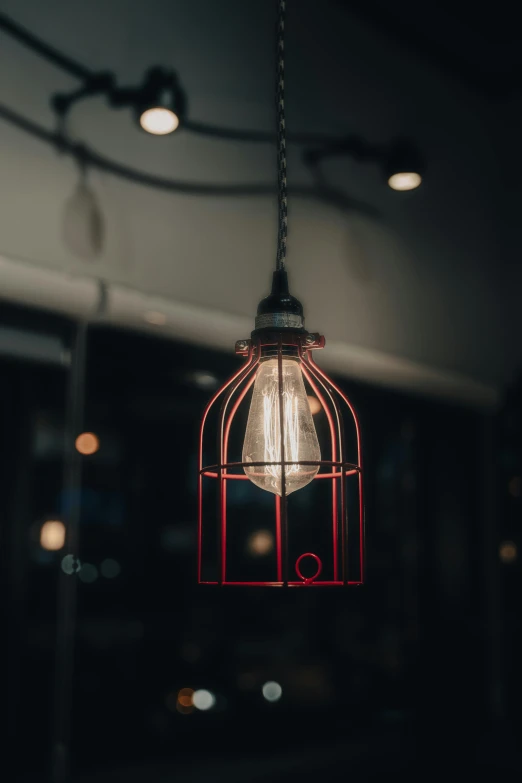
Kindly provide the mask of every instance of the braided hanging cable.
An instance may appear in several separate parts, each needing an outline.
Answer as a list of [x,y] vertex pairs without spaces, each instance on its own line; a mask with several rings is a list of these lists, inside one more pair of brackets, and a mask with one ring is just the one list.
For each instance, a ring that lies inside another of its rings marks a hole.
[[286,152],[286,138],[284,92],[284,40],[286,0],[278,0],[277,41],[277,60],[276,71],[277,75],[276,92],[277,138],[278,197],[278,238],[276,270],[285,270],[287,235],[287,175]]

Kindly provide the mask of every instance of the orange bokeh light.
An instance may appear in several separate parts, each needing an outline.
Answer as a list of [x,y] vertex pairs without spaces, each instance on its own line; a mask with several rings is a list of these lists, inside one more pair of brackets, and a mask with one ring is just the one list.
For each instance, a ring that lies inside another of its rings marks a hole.
[[322,410],[322,406],[320,402],[317,397],[310,395],[307,397],[312,415],[316,415],[318,413]]
[[512,497],[519,498],[522,493],[522,480],[520,476],[514,476],[509,482],[508,488],[510,493]]
[[500,544],[499,550],[499,556],[502,562],[507,563],[511,563],[515,561],[518,556],[518,552],[517,545],[512,541],[505,541]]
[[42,548],[51,551],[57,551],[63,548],[65,544],[66,530],[64,523],[59,520],[47,520],[42,526],[40,530],[40,544]]
[[190,688],[182,688],[178,693],[177,702],[178,700],[179,705],[185,708],[189,708],[193,706],[193,700],[194,690]]
[[97,452],[100,445],[98,437],[93,432],[85,432],[76,437],[75,446],[78,452],[83,455],[91,455]]
[[274,549],[274,536],[270,530],[259,530],[250,535],[247,542],[248,550],[252,556],[264,556]]

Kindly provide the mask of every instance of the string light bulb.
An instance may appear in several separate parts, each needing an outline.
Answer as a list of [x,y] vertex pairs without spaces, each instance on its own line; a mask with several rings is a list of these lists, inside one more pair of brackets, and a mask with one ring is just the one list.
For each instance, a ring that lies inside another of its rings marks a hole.
[[174,72],[157,67],[149,70],[146,75],[144,83],[136,98],[136,112],[138,123],[143,130],[153,135],[162,136],[171,134],[179,127],[181,118],[185,111],[185,98]]

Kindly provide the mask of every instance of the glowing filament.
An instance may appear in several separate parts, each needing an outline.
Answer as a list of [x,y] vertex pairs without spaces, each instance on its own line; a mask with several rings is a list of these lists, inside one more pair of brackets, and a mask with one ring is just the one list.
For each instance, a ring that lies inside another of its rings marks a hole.
[[319,465],[302,465],[302,461],[315,462],[320,461],[320,450],[299,363],[291,359],[284,359],[282,363],[282,397],[283,409],[282,424],[284,451],[281,436],[279,374],[277,359],[269,359],[261,364],[256,378],[243,447],[243,462],[263,462],[268,464],[262,466],[244,467],[245,472],[252,482],[268,491],[282,496],[282,458],[286,464],[284,471],[285,489],[287,495],[307,485],[318,472]]

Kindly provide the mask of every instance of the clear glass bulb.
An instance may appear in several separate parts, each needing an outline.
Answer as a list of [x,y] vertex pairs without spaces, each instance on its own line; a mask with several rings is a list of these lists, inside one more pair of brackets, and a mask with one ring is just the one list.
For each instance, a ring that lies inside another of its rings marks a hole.
[[[304,384],[299,361],[291,359],[282,359],[283,387],[283,408],[284,454],[285,462],[297,462],[285,467],[286,495],[306,486],[317,474],[319,466],[301,465],[298,461],[317,461],[321,460],[319,444]],[[257,372],[244,441],[242,462],[277,462],[281,460],[281,442],[278,359],[268,359],[261,363]],[[282,496],[281,465],[244,467],[245,473],[252,482],[263,489]]]

